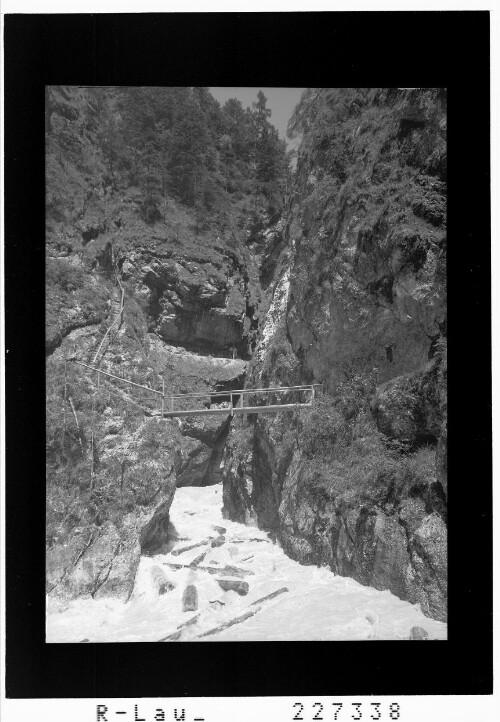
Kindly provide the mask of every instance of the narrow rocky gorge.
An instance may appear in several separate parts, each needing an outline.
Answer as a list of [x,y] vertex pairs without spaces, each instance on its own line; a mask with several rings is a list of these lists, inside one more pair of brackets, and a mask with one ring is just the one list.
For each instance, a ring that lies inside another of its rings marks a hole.
[[[267,531],[293,561],[319,566],[417,605],[433,620],[445,621],[447,600],[446,353],[446,94],[440,89],[307,89],[289,125],[302,136],[295,170],[276,186],[256,186],[260,159],[240,163],[242,117],[236,107],[223,110],[199,88],[184,96],[170,88],[162,106],[153,94],[145,96],[159,119],[190,103],[206,124],[205,148],[213,149],[213,158],[198,161],[206,165],[203,201],[190,196],[203,182],[179,179],[162,195],[189,161],[158,170],[156,195],[151,191],[152,151],[145,144],[129,159],[120,141],[137,131],[137,98],[59,87],[49,97],[47,273],[47,595],[56,609],[77,598],[130,600],[142,558],[169,553],[184,541],[169,516],[177,488],[222,485],[223,517]],[[226,403],[216,392],[304,384],[322,385],[312,408],[269,415],[213,416],[162,419],[159,391],[181,396],[198,392],[207,407]],[[266,116],[256,106],[253,123],[265,128]],[[75,362],[97,366],[112,377],[99,376]],[[143,152],[143,178],[133,164]],[[178,119],[170,128],[172,135],[184,128]],[[106,345],[95,355],[111,326]],[[120,378],[138,384],[133,391]]]
[[[445,138],[445,95],[440,91],[371,91],[332,91],[301,142],[295,188],[284,228],[267,253],[274,256],[275,277],[271,307],[248,377],[254,385],[321,382],[326,392],[315,412],[284,418],[253,417],[232,430],[228,441],[224,481],[225,511],[229,518],[251,521],[275,532],[288,554],[304,563],[328,564],[334,571],[420,604],[427,615],[445,620],[447,599],[446,510],[446,457]],[[320,124],[331,118],[332,129]]]

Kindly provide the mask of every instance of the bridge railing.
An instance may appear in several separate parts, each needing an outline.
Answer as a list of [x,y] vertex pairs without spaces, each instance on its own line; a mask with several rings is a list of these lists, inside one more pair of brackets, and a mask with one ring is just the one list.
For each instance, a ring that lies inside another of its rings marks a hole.
[[[233,413],[235,409],[259,409],[265,407],[292,407],[311,406],[317,393],[321,392],[322,384],[308,384],[285,387],[274,387],[247,389],[233,389],[225,391],[201,392],[191,392],[179,394],[168,393],[163,382],[161,391],[135,382],[103,370],[75,360],[76,364],[95,372],[97,387],[111,379],[120,383],[137,390],[142,409],[151,413],[157,412],[164,416],[169,416],[178,412],[207,412],[227,409],[228,413]],[[131,399],[131,403],[137,403],[137,399]]]

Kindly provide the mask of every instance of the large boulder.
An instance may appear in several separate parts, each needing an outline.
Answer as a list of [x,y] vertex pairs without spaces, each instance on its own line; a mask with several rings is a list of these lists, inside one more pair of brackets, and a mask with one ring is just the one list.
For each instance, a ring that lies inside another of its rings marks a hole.
[[150,554],[160,549],[172,539],[172,527],[170,523],[169,510],[172,503],[175,491],[175,486],[169,485],[168,492],[162,502],[156,508],[151,518],[141,530],[139,541],[141,549],[143,553]]
[[132,592],[136,573],[140,559],[141,551],[138,539],[140,529],[136,515],[128,515],[120,528],[110,521],[101,526],[86,531],[86,535],[77,533],[65,544],[58,544],[47,551],[47,592],[51,598],[66,601],[79,597],[89,597],[98,598],[110,596],[127,602]]
[[175,485],[171,482],[165,487],[163,499],[155,509],[142,509],[128,514],[118,521],[109,520],[100,526],[95,525],[86,529],[76,529],[65,542],[56,544],[47,550],[46,561],[47,592],[50,598],[64,602],[80,597],[90,597],[94,598],[113,597],[127,602],[133,591],[135,577],[142,553],[151,551],[162,547],[173,532],[169,519],[169,510],[175,491]]
[[427,443],[436,443],[440,434],[442,419],[440,404],[440,396],[437,377],[436,364],[430,364],[424,371],[398,376],[379,387],[371,405],[371,410],[379,429],[389,438],[396,439],[412,448]]

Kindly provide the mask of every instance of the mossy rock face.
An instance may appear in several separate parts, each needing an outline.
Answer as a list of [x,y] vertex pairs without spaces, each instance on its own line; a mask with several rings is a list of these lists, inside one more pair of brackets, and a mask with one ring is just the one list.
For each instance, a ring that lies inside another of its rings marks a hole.
[[441,419],[440,402],[437,375],[433,367],[423,372],[400,376],[387,382],[378,389],[371,405],[371,410],[380,431],[390,438],[398,440],[412,448],[416,447],[425,443],[436,443],[440,434]]

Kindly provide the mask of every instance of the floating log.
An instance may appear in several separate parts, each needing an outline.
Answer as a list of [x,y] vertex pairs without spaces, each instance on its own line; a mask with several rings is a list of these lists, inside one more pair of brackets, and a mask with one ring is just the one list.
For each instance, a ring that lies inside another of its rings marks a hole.
[[178,625],[177,629],[179,630],[189,626],[194,625],[200,616],[202,612],[200,611],[195,615],[185,622],[179,625]]
[[158,640],[160,642],[171,641],[175,641],[179,640],[182,634],[182,629],[181,631],[177,631],[165,637]]
[[250,611],[239,617],[233,619],[196,637],[200,638],[212,635],[220,632],[236,624],[241,623],[245,621],[256,614],[260,611],[260,607],[255,610]]
[[175,585],[170,581],[168,580],[163,571],[159,566],[155,566],[150,569],[150,574],[153,585],[158,592],[159,595],[162,595],[174,589]]
[[254,571],[248,570],[230,565],[226,565],[222,568],[217,570],[224,575],[229,576],[241,576],[254,575]]
[[220,535],[224,535],[226,532],[227,531],[226,528],[218,526],[213,526],[214,530],[217,531]]
[[225,542],[226,540],[224,536],[219,536],[211,542],[211,547],[213,548],[222,546]]
[[203,561],[205,557],[208,552],[208,550],[207,550],[193,560],[188,566],[192,568],[195,567],[200,564],[199,563]]
[[237,592],[240,596],[248,594],[249,588],[249,584],[244,581],[234,580],[230,580],[218,579],[217,581],[219,585],[224,591],[228,591],[232,590]]
[[197,543],[178,549],[175,550],[171,552],[172,556],[177,556],[185,552],[190,550],[204,545],[209,543],[210,542],[212,538],[209,538],[201,542]]
[[183,612],[188,611],[196,611],[198,608],[198,594],[195,585],[190,584],[192,585],[188,585],[184,591],[182,601],[182,608]]
[[251,605],[255,605],[260,603],[271,599],[285,592],[287,592],[290,590],[286,587],[283,587],[251,603]]
[[177,570],[184,568],[195,569],[201,571],[205,571],[211,574],[221,574],[227,576],[239,576],[254,575],[253,571],[227,565],[224,567],[215,567],[195,565],[193,563],[189,564],[181,564],[166,562],[162,563],[167,567]]

